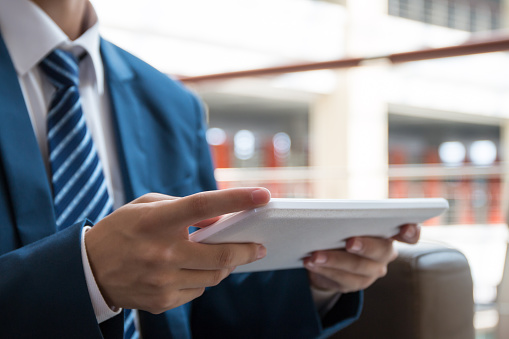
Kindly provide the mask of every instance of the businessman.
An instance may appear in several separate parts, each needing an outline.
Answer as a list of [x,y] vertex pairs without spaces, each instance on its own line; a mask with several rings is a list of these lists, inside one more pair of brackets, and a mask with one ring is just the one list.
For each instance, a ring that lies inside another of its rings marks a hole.
[[[326,336],[348,325],[359,316],[363,289],[385,274],[388,264],[396,255],[391,239],[355,238],[348,240],[346,250],[317,251],[304,261],[306,269],[248,274],[229,275],[235,267],[265,257],[266,251],[262,244],[236,244],[206,245],[188,241],[188,228],[205,227],[224,214],[265,205],[271,196],[264,188],[246,188],[217,191],[206,141],[203,111],[198,100],[185,88],[131,55],[99,37],[96,14],[88,0],[0,0],[0,337],[41,338],[197,338],[308,338]],[[413,244],[419,237],[419,226],[405,224],[395,239]]]

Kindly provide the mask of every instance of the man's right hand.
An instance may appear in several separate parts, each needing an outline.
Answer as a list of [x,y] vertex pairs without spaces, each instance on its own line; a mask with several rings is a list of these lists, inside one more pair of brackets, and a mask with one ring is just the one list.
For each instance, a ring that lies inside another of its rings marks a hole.
[[195,243],[189,240],[188,227],[193,225],[205,226],[224,214],[250,209],[264,205],[270,200],[270,193],[264,188],[240,188],[224,190],[203,192],[182,198],[178,198],[157,194],[148,194],[122,207],[99,222],[85,234],[85,240],[87,253],[95,279],[104,298],[109,306],[144,310],[154,313],[160,313],[188,302],[200,296],[206,287],[216,285],[231,273],[236,266],[250,263],[265,256],[267,250],[260,244],[221,244],[215,245]]

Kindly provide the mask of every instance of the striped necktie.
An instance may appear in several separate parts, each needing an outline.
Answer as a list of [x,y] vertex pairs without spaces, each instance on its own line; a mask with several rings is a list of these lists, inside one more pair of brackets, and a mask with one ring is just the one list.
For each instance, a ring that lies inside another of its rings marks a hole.
[[[70,53],[62,50],[56,49],[41,62],[40,67],[50,82],[54,85],[56,90],[51,100],[47,119],[48,143],[55,213],[57,221],[57,229],[61,230],[86,218],[95,223],[113,211],[112,201],[109,196],[100,160],[84,118],[82,110],[79,92],[79,68],[77,59]],[[131,310],[125,310],[124,338],[138,338],[138,332],[135,327],[134,317],[135,313]]]
[[60,230],[72,225],[81,220],[87,218],[95,223],[103,218],[113,210],[112,200],[109,196],[101,164],[82,112],[79,90],[79,69],[77,60],[71,53],[56,49],[41,62],[40,66],[50,82],[54,85],[56,90],[51,100],[47,120],[48,145],[55,212],[57,221],[57,229]]

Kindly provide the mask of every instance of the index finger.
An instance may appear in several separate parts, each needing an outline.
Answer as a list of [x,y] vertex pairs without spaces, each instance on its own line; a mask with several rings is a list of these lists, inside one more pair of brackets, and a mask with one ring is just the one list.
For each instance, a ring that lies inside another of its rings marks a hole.
[[347,240],[346,245],[346,250],[350,253],[352,253],[371,260],[381,262],[390,261],[394,259],[396,253],[394,248],[392,239],[387,239],[371,237],[355,237]]
[[213,218],[225,214],[254,208],[262,206],[268,203],[270,199],[270,192],[264,188],[235,188],[230,189],[202,192],[169,202],[175,208],[161,209],[161,213],[167,213],[166,218],[173,221],[178,224],[185,226],[193,225],[203,220]]

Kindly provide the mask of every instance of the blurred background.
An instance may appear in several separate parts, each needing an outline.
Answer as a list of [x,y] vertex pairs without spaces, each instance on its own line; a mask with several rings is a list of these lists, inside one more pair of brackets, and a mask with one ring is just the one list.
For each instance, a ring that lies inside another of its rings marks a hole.
[[[103,36],[143,59],[172,77],[180,78],[202,98],[207,108],[210,128],[207,135],[217,169],[215,174],[221,188],[260,185],[269,188],[275,197],[370,199],[416,197],[445,197],[451,206],[447,213],[426,223],[423,228],[423,238],[449,244],[461,250],[468,258],[474,279],[475,323],[478,338],[494,338],[504,309],[497,292],[503,277],[508,235],[506,217],[508,204],[507,163],[509,156],[509,53],[495,52],[394,64],[378,56],[498,39],[509,38],[509,0],[214,0],[144,0],[93,0],[100,18]],[[357,57],[370,59],[357,67],[241,77],[198,81],[194,76]]]

